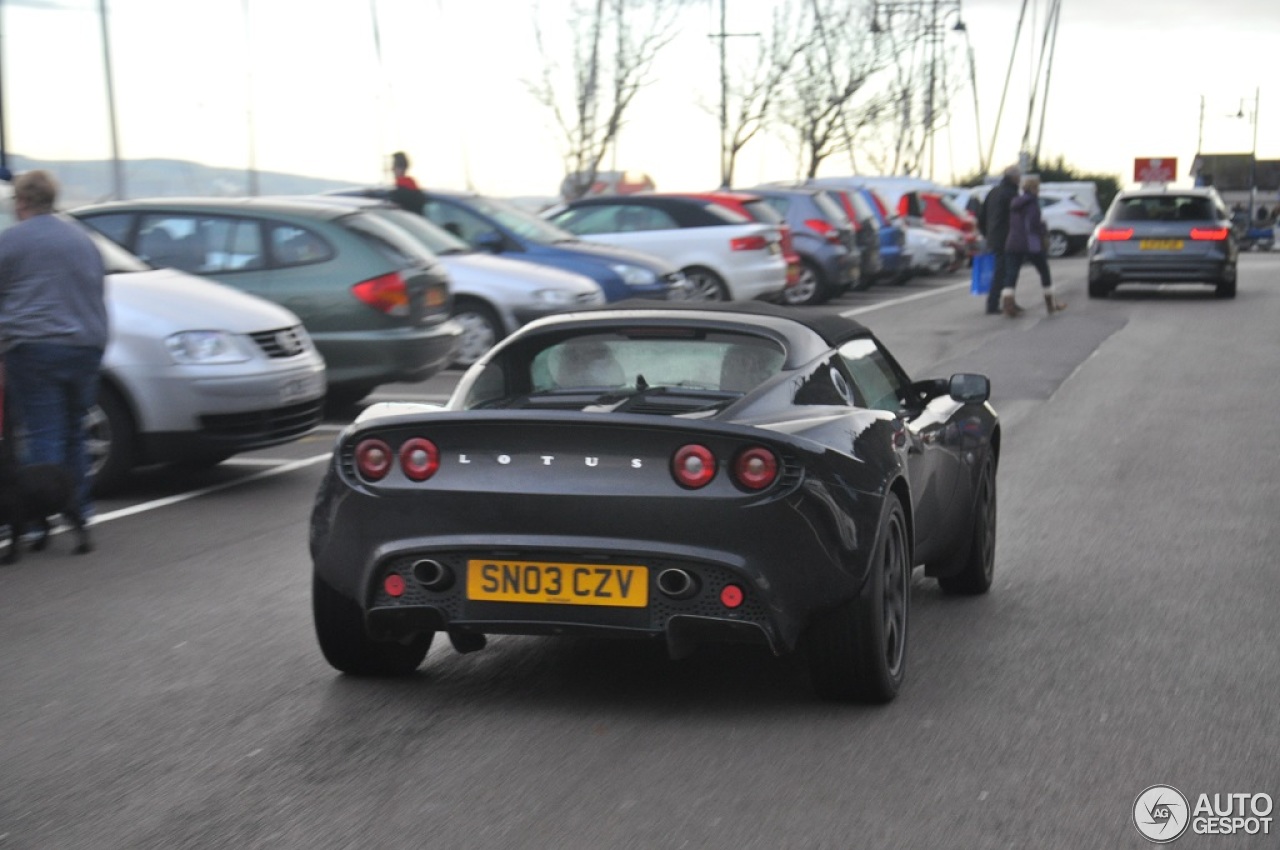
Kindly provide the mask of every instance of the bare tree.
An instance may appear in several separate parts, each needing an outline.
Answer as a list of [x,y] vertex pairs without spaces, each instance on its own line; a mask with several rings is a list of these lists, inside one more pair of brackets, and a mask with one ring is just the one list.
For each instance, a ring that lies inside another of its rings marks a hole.
[[639,91],[652,82],[653,62],[677,34],[678,13],[688,0],[573,0],[566,22],[573,46],[568,55],[572,65],[566,80],[556,48],[548,43],[535,13],[535,39],[544,61],[540,79],[526,82],[535,99],[550,110],[563,136],[566,177],[561,193],[567,201],[583,196],[595,182],[603,160],[623,129],[626,111]]
[[875,91],[867,84],[888,63],[889,49],[887,43],[874,37],[871,24],[871,3],[852,4],[845,0],[791,0],[797,7],[793,36],[798,52],[786,82],[791,96],[778,102],[777,115],[780,122],[792,130],[801,150],[803,172],[810,178],[814,177],[825,158],[842,151],[853,151],[855,137],[862,128],[878,120],[885,110],[885,92]]
[[785,95],[787,82],[797,59],[803,50],[802,41],[795,37],[794,8],[787,3],[774,10],[771,30],[761,34],[749,65],[738,73],[736,82],[729,84],[727,94],[731,105],[726,114],[725,186],[732,186],[738,156],[745,146],[770,124],[773,119],[777,102]]

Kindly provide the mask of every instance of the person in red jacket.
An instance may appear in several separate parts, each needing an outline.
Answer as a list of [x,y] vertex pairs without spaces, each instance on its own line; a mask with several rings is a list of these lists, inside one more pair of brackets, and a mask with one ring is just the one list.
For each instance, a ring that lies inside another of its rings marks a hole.
[[398,151],[392,154],[392,169],[394,177],[394,187],[388,195],[389,200],[406,210],[420,215],[423,214],[426,199],[416,180],[408,174],[409,160],[406,154],[402,151]]

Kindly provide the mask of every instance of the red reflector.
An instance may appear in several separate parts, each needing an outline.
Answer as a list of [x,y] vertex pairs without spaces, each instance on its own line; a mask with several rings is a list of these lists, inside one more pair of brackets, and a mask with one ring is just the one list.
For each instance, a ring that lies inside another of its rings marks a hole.
[[409,316],[409,294],[404,281],[399,273],[394,272],[355,284],[352,288],[352,292],[361,302],[388,315],[395,316]]
[[1204,241],[1219,241],[1226,240],[1230,232],[1229,228],[1191,228],[1190,235],[1193,240]]
[[355,463],[359,474],[367,480],[374,481],[382,479],[390,471],[393,455],[389,447],[383,440],[373,439],[367,439],[360,442],[355,448]]
[[405,442],[400,448],[399,457],[402,470],[409,479],[415,481],[424,481],[431,477],[439,469],[439,453],[435,444],[425,438],[413,438]]
[[678,449],[672,460],[672,474],[678,484],[689,489],[698,489],[709,483],[714,477],[716,470],[715,457],[709,449],[701,445],[691,444]]
[[1133,228],[1099,228],[1096,232],[1096,237],[1098,241],[1122,241],[1129,240],[1133,234]]
[[405,590],[405,581],[398,573],[391,573],[384,579],[384,588],[388,595],[394,597],[398,597],[402,596]]
[[730,243],[731,249],[736,251],[747,250],[765,250],[768,246],[768,241],[763,235],[754,235],[756,236],[740,237],[732,239]]
[[731,584],[725,586],[720,593],[720,600],[723,605],[728,608],[736,608],[742,605],[744,600],[744,594],[742,589],[736,585]]
[[767,448],[757,446],[745,450],[739,453],[735,460],[733,468],[735,480],[742,486],[752,490],[758,490],[766,488],[776,480],[778,473],[778,460],[775,454]]

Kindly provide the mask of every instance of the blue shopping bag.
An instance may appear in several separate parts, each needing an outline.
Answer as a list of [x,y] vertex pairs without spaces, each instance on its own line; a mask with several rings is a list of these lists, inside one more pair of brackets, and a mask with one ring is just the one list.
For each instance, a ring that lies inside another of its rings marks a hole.
[[972,261],[970,293],[974,296],[984,296],[989,292],[992,282],[995,266],[995,259],[992,253],[982,253],[974,256]]

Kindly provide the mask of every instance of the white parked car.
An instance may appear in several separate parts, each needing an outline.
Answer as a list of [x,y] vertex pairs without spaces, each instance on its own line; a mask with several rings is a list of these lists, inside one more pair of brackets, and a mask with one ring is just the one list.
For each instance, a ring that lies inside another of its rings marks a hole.
[[914,275],[927,275],[953,272],[960,267],[966,255],[962,235],[953,228],[937,225],[920,224],[902,218],[899,223],[904,227],[906,239],[904,250],[909,258],[909,272]]
[[1071,195],[1048,192],[1041,190],[1039,197],[1043,218],[1048,234],[1047,254],[1051,257],[1060,257],[1072,255],[1083,249],[1096,226],[1088,208]]
[[155,269],[87,227],[102,253],[107,271],[106,294],[111,334],[103,359],[98,405],[90,412],[86,426],[94,491],[101,495],[116,489],[134,467],[153,464],[213,465],[239,452],[290,442],[311,433],[321,421],[326,384],[324,363],[298,317],[286,308],[236,289],[172,269]]
[[554,225],[585,240],[638,251],[659,257],[682,269],[689,286],[690,300],[779,300],[786,286],[786,266],[781,247],[781,232],[776,224],[758,222],[707,199],[687,195],[641,194],[582,198],[544,214]]

